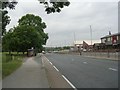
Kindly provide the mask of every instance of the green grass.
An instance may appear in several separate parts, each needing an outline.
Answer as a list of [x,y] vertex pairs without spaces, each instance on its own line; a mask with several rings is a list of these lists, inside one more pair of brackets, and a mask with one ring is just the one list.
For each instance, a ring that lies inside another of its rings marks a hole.
[[9,52],[3,52],[2,55],[2,78],[4,78],[9,75],[22,65],[22,61],[23,57],[24,56],[18,55],[15,53],[16,52],[12,53],[12,56],[7,53]]
[[0,80],[2,80],[2,53],[0,51]]

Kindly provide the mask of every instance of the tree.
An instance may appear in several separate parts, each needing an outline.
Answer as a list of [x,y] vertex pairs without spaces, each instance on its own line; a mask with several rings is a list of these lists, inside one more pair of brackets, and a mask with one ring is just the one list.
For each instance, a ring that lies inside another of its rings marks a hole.
[[[7,32],[6,31],[6,27],[10,22],[10,17],[8,15],[8,11],[4,9],[6,8],[15,9],[15,5],[18,3],[14,0],[7,0],[7,2],[1,2],[0,0],[0,6],[2,3],[2,11],[1,9],[2,15],[2,28],[3,42],[3,46],[4,50],[11,51],[20,51],[22,50],[23,52],[27,50],[26,49],[30,48],[26,46],[30,45],[29,46],[31,47],[32,46],[36,48],[41,50],[43,49],[42,45],[45,45],[48,38],[48,34],[46,32],[45,34],[43,29],[47,28],[46,27],[46,25],[39,16],[35,16],[31,14],[27,14],[27,15],[22,17],[19,21],[19,26],[16,27]],[[45,10],[47,13],[48,14],[58,12],[60,12],[63,7],[64,9],[64,6],[69,6],[70,2],[68,0],[61,2],[59,1],[61,0],[53,0],[55,1],[51,0],[47,1],[45,0],[41,1],[39,0],[39,2],[43,4],[44,6],[45,4]],[[28,32],[31,37],[32,37],[33,34],[33,37],[36,37],[34,38],[26,37],[27,35],[28,37]],[[26,45],[24,48],[24,44]],[[20,36],[25,35],[22,37]],[[33,41],[31,41],[28,40],[32,40]],[[30,41],[29,42],[28,42],[26,41]],[[27,33],[25,33],[26,31]],[[19,33],[20,32],[22,33]]]
[[10,22],[10,17],[6,14],[8,14],[8,11],[4,10],[6,11],[2,11],[2,34],[3,36],[6,32],[6,27]]
[[70,47],[71,46],[64,46],[63,49],[68,49],[69,51]]
[[67,0],[37,0],[41,3],[44,4],[45,8],[45,10],[47,13],[48,14],[58,12],[60,12],[63,7],[64,9],[64,6],[69,6],[70,4],[71,3]]
[[4,35],[2,43],[2,50],[5,51],[10,51],[8,52],[15,51],[16,50],[18,42],[19,42],[18,39],[18,37],[17,39],[15,33],[13,33],[13,29],[11,29]]
[[41,50],[43,49],[42,45],[45,45],[48,38],[48,34],[44,33],[44,28],[45,30],[46,26],[44,22],[42,22],[42,19],[38,16],[36,16],[32,14],[28,14],[24,16],[19,20],[19,22],[18,26],[13,28],[14,29],[9,30],[3,38],[3,49],[6,51],[10,51],[25,52],[32,47],[33,47],[37,50],[43,51]]
[[17,1],[13,0],[4,0],[6,1],[1,2],[3,1],[0,1],[2,4],[2,9],[7,8],[7,7],[11,9],[15,9],[15,5],[17,4]]
[[44,33],[44,29],[46,28],[46,25],[43,21],[42,23],[42,19],[38,16],[36,16],[32,14],[28,14],[24,16],[20,19],[19,19],[18,23],[19,21],[19,26],[23,26],[23,25],[27,27],[29,26],[34,27],[37,32],[39,32],[40,35],[43,39],[42,44],[44,44],[45,45],[48,38],[48,34]]
[[[69,6],[70,2],[67,0],[62,1],[60,0],[48,0],[50,1],[42,0],[38,0],[39,2],[45,6],[45,10],[47,13],[48,14],[58,12],[60,12],[63,7],[64,9],[64,6]],[[11,0],[7,0],[3,2],[1,1],[0,0],[0,4],[2,4],[2,8],[1,6],[2,12],[2,34],[3,36],[6,32],[6,27],[10,22],[10,17],[8,15],[8,11],[4,9],[6,8],[7,8],[7,7],[11,9],[15,9],[15,7],[18,2],[14,0],[9,1]]]
[[0,8],[1,8],[2,16],[2,34],[3,36],[6,32],[6,27],[10,22],[10,17],[8,15],[8,11],[4,9],[6,8],[7,8],[7,7],[11,9],[15,9],[15,5],[18,3],[14,0],[12,1],[7,0],[3,2],[1,0],[0,3],[1,7]]
[[27,49],[30,49],[32,47],[41,49],[42,45],[42,38],[39,33],[35,30],[35,28],[31,26],[27,26],[27,27],[24,25],[16,27],[14,32],[16,33],[16,37],[20,39],[18,41],[20,42],[17,44],[18,48],[17,46],[18,50],[18,51],[22,51],[23,52],[27,51]]

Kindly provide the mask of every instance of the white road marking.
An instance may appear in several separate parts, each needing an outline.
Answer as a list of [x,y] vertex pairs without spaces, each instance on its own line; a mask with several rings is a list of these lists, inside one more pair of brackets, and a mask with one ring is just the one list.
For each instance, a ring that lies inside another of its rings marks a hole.
[[53,67],[59,72],[59,71],[54,65]]
[[45,58],[50,62],[46,57]]
[[50,62],[48,62],[52,65],[54,65]]
[[82,62],[85,64],[87,64],[87,62]]
[[44,67],[44,62],[42,57],[42,67]]
[[119,71],[118,70],[113,68],[109,68],[109,70],[115,71]]
[[61,76],[70,84],[73,89],[74,87],[74,90],[77,90],[75,86],[63,75]]
[[50,63],[49,59],[47,59],[44,55],[44,59],[45,57]]
[[74,59],[71,60],[74,61]]
[[50,60],[45,57],[49,62],[52,66],[53,64],[49,61]]
[[[66,78],[63,74],[62,76],[70,85],[74,90],[77,90],[77,88]],[[59,70],[49,61],[50,60],[45,57],[50,63],[51,64],[52,64],[55,69],[59,72]],[[74,59],[73,58],[73,60],[74,60]]]

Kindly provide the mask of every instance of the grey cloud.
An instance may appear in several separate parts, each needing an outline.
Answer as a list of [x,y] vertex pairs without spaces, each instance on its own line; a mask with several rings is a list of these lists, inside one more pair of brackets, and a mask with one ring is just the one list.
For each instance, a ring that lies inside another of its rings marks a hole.
[[[49,15],[44,12],[44,8],[42,4],[41,6],[36,0],[36,2],[32,2],[33,1],[31,0],[31,2],[24,2],[23,1],[16,6],[16,10],[12,11],[10,9],[9,14],[10,15],[12,20],[10,26],[9,24],[8,28],[14,26],[12,25],[16,25],[18,19],[22,16],[28,13],[32,13],[36,15],[39,15],[47,25],[47,27],[45,30],[49,35],[49,39],[47,42],[47,46],[51,45],[52,44],[58,45],[58,46],[63,44],[64,45],[67,43],[72,44],[74,39],[74,37],[73,35],[75,31],[77,41],[78,40],[85,40],[90,39],[90,27],[88,26],[92,25],[93,35],[93,39],[99,40],[100,38],[101,37],[107,34],[108,34],[109,29],[112,33],[116,33],[118,30],[118,12],[117,3],[115,2],[99,2],[101,3],[95,2],[81,2],[83,3],[75,2],[71,2],[70,6],[69,7],[65,7],[60,13],[49,14]],[[20,1],[22,0],[18,0]],[[60,44],[61,42],[62,44]]]

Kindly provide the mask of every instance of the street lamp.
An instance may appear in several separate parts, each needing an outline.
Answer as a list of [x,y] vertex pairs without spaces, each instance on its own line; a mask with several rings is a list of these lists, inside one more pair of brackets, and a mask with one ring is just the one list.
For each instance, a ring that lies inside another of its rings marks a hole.
[[92,44],[92,28],[90,24],[90,29],[91,41],[91,46]]

